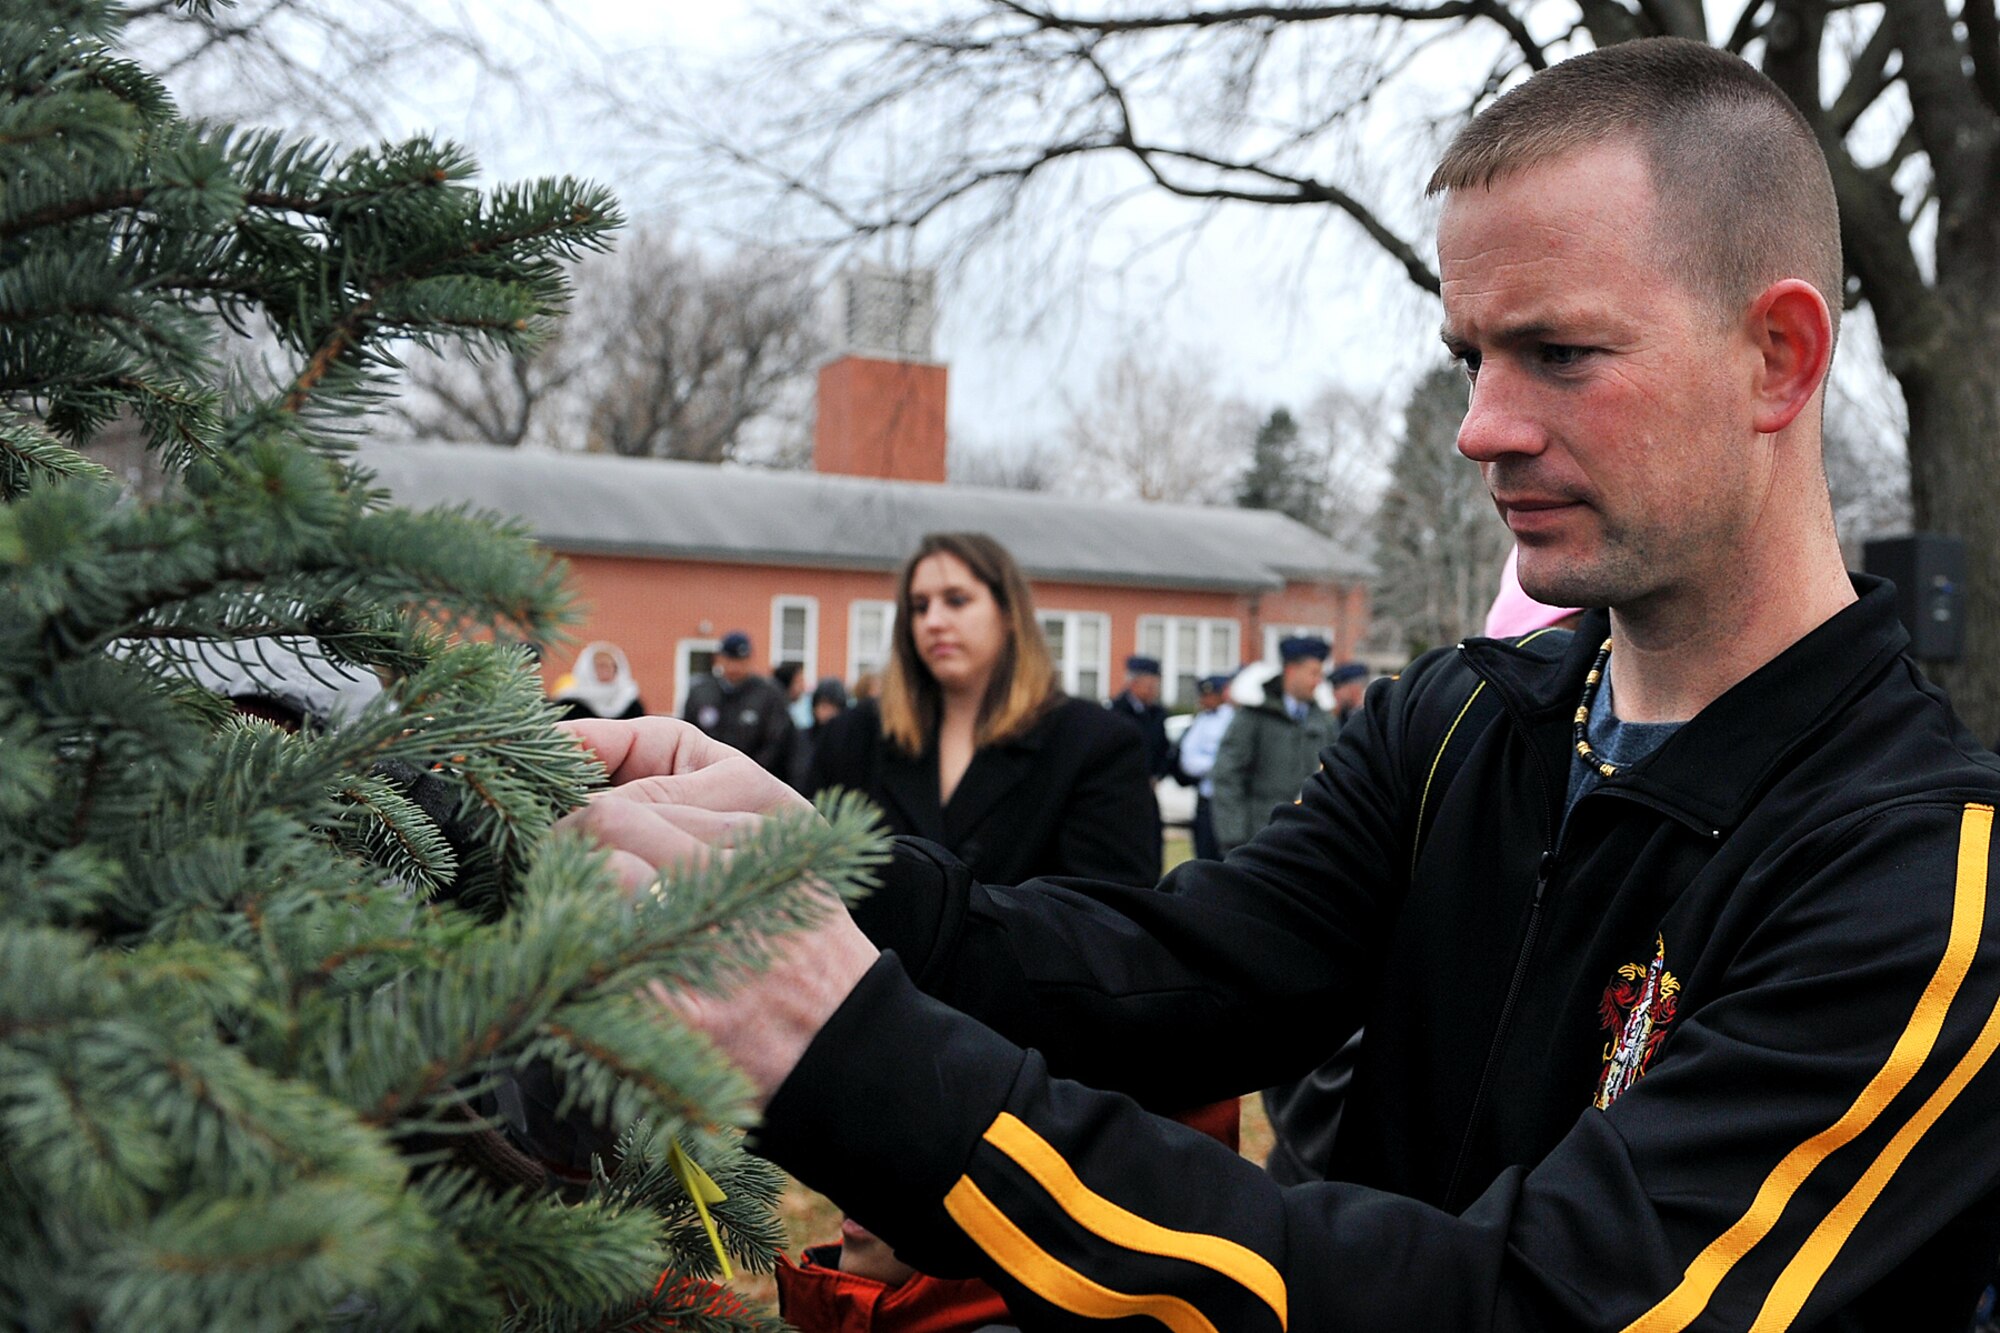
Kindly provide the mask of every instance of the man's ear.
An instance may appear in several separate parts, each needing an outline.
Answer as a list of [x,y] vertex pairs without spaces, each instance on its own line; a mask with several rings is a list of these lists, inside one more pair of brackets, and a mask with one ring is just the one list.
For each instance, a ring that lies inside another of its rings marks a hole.
[[1803,280],[1789,277],[1772,284],[1754,300],[1747,314],[1749,334],[1760,357],[1753,393],[1754,429],[1771,435],[1789,426],[1816,394],[1826,375],[1833,348],[1832,324],[1826,301],[1814,286]]

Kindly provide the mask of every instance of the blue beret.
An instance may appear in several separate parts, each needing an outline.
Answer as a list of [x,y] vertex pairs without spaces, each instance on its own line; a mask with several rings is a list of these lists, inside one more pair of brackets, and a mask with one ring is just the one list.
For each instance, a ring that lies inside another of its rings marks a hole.
[[738,659],[749,658],[752,654],[752,646],[750,638],[744,631],[731,631],[723,636],[718,647],[719,656]]
[[1156,658],[1140,655],[1134,655],[1127,658],[1124,665],[1128,673],[1158,675],[1162,673],[1161,664]]
[[1358,662],[1346,662],[1332,669],[1328,677],[1330,683],[1337,686],[1355,680],[1367,678],[1372,674],[1367,666]]
[[1206,693],[1215,693],[1225,691],[1233,678],[1229,675],[1221,674],[1202,677],[1196,684],[1200,691]]
[[1296,636],[1283,639],[1279,645],[1280,658],[1287,663],[1308,658],[1324,661],[1331,653],[1331,647],[1326,640],[1315,636]]

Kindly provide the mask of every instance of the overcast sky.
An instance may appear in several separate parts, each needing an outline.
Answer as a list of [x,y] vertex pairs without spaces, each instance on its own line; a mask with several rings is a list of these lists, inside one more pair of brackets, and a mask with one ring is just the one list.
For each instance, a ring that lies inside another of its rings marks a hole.
[[[1124,206],[1095,238],[1086,281],[1021,274],[1015,253],[983,252],[951,279],[942,297],[937,355],[950,365],[953,436],[998,446],[1054,438],[1064,418],[1063,397],[1088,397],[1100,365],[1127,347],[1195,360],[1212,370],[1218,388],[1264,410],[1281,403],[1297,410],[1328,381],[1395,398],[1437,358],[1437,307],[1331,209],[1236,207],[1169,245],[1158,241],[1192,216],[1187,205],[1155,195]],[[634,217],[673,215],[690,234],[780,240],[768,202],[740,192],[719,196],[688,185],[688,173],[622,120],[603,114],[590,91],[548,77],[569,69],[622,85],[636,102],[714,111],[702,79],[730,75],[773,41],[773,24],[754,0],[543,0],[562,17],[553,23],[533,0],[482,0],[458,11],[522,57],[537,85],[529,94],[463,68],[434,79],[413,79],[380,128],[386,133],[431,128],[465,142],[480,157],[488,181],[559,172],[593,178],[614,186]]]
[[[1055,436],[1064,417],[1063,395],[1088,396],[1099,365],[1128,346],[1182,354],[1212,369],[1219,388],[1264,409],[1283,403],[1297,409],[1327,381],[1401,391],[1435,354],[1436,309],[1347,226],[1320,209],[1240,210],[1220,216],[1188,238],[1160,246],[1158,237],[1189,218],[1185,207],[1162,198],[1125,207],[1094,241],[1094,279],[1026,291],[1006,254],[979,255],[942,295],[937,354],[951,366],[951,426],[955,436],[1002,445]],[[612,184],[635,216],[671,214],[696,235],[756,235],[758,224],[741,197],[718,200],[675,187],[676,173],[648,162],[648,144],[592,111],[588,96],[524,100],[486,79],[463,75],[416,83],[385,119],[384,131],[435,130],[463,141],[477,153],[488,181],[555,172],[586,176]],[[548,35],[529,17],[512,40],[562,43],[567,61],[602,61],[616,75],[629,59],[657,69],[661,52],[684,67],[686,83],[662,75],[649,94],[663,98],[690,96],[703,70],[726,70],[771,41],[771,26],[750,0],[674,0],[654,5],[623,0],[564,0],[560,7],[573,32]],[[1041,316],[1029,333],[1017,328],[1032,314]]]

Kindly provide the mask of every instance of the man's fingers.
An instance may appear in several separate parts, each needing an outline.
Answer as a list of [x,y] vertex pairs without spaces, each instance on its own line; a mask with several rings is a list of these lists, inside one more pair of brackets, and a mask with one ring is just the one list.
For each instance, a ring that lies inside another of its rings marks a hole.
[[614,848],[610,850],[608,861],[609,868],[617,881],[630,895],[636,895],[647,890],[658,879],[659,871],[655,866],[633,853]]
[[563,817],[557,827],[579,830],[594,841],[616,852],[626,853],[654,867],[707,862],[709,855],[709,845],[665,816],[660,808],[640,801],[597,800]]
[[668,805],[701,808],[720,813],[761,814],[810,811],[811,805],[793,790],[744,757],[736,756],[693,772],[635,778],[607,790],[618,798]]
[[649,717],[630,720],[581,719],[558,724],[580,740],[603,763],[613,783],[699,769],[739,754],[682,720],[662,717]]
[[764,816],[753,812],[734,810],[717,810],[653,798],[641,789],[659,780],[650,779],[594,793],[592,802],[631,801],[644,805],[657,817],[670,823],[710,846],[720,848],[732,848],[754,835],[764,822]]

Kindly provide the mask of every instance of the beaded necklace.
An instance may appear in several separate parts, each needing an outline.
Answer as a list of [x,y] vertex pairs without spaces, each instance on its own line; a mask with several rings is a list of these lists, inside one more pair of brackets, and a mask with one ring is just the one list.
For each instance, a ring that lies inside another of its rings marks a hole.
[[1588,722],[1595,695],[1608,669],[1608,659],[1611,653],[1613,640],[1608,636],[1603,643],[1587,675],[1574,724],[1575,749],[1580,758],[1603,778],[1612,778],[1620,772],[1620,767],[1603,759],[1595,752],[1588,739]]

